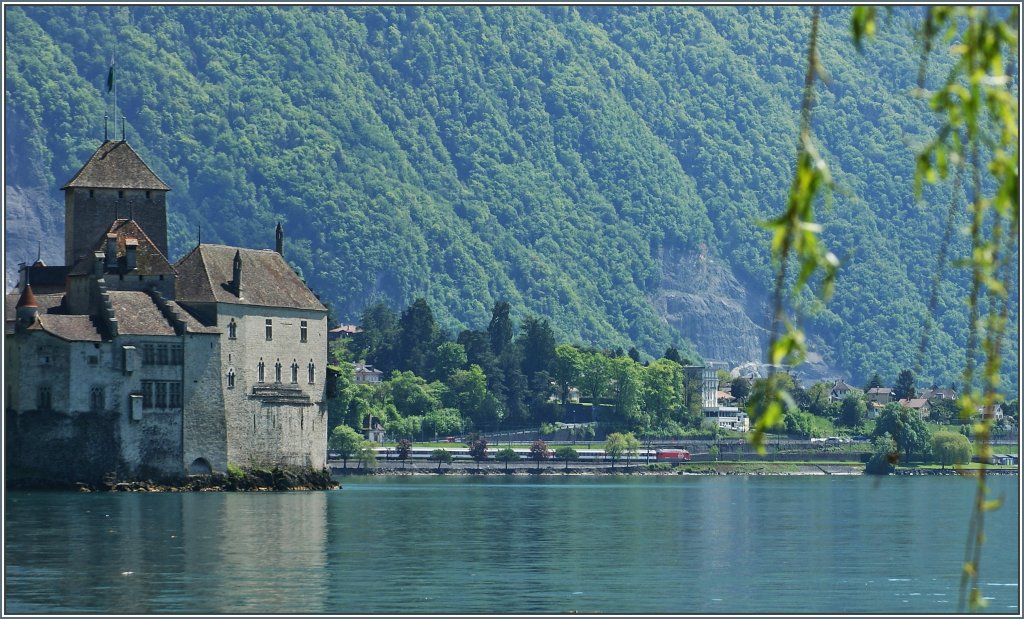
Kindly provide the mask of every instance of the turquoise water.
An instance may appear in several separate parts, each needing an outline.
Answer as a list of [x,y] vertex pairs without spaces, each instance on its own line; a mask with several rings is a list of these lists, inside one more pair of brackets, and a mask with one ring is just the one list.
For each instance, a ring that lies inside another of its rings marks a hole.
[[[5,609],[7,613],[522,613],[955,613],[973,482],[949,477],[872,479],[863,477],[494,477],[416,477],[344,478],[342,491],[275,494],[195,493],[191,494],[11,493],[6,494],[5,560],[6,564]],[[1006,506],[988,514],[981,581],[989,612],[1019,614],[1019,498],[1017,477],[992,479],[993,494],[1004,493]]]

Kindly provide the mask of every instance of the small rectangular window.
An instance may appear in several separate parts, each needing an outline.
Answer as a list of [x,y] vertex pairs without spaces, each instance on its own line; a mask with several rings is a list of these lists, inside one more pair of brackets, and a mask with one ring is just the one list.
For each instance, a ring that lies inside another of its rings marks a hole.
[[168,383],[161,381],[155,381],[155,408],[166,408],[168,404],[167,398],[168,392]]
[[306,320],[302,320],[300,323],[300,342],[305,343],[307,342],[308,329]]
[[266,319],[265,325],[266,340],[271,342],[273,334],[272,319]]
[[168,346],[165,344],[159,344],[157,347],[157,356],[156,365],[169,365]]
[[169,406],[172,408],[182,408],[182,383],[178,382],[169,382]]
[[154,381],[142,381],[142,408],[154,408]]
[[104,388],[97,386],[91,389],[90,394],[90,410],[94,412],[98,412],[103,410],[105,406]]

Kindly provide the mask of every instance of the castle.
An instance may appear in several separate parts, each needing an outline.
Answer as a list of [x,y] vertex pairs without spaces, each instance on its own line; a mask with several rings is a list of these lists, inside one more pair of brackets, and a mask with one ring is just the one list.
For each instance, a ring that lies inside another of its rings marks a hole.
[[120,479],[179,479],[191,474],[225,472],[229,463],[243,467],[310,467],[318,471],[326,465],[327,415],[325,401],[328,326],[326,309],[283,258],[283,228],[276,229],[276,250],[259,250],[200,243],[174,264],[168,260],[166,198],[170,189],[124,140],[106,140],[65,186],[65,266],[47,266],[41,262],[21,267],[18,287],[5,298],[5,414],[7,478],[94,482],[113,472]]

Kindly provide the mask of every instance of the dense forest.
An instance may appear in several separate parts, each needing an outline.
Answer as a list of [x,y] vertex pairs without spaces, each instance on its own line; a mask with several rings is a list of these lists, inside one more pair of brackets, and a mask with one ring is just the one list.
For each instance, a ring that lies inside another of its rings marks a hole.
[[[58,190],[99,144],[113,101],[105,86],[112,55],[116,63],[117,116],[125,115],[127,139],[169,186],[171,260],[196,243],[200,225],[203,241],[269,248],[277,220],[286,225],[286,257],[330,306],[334,320],[353,323],[379,302],[397,311],[421,297],[428,301],[441,328],[453,334],[488,322],[497,303],[508,302],[516,325],[533,316],[547,321],[557,341],[640,351],[647,360],[673,346],[690,358],[715,357],[736,363],[763,360],[721,338],[741,332],[763,344],[764,300],[773,283],[767,233],[760,224],[781,209],[792,174],[810,14],[805,7],[417,7],[6,6],[5,154],[9,264],[35,257],[36,245],[9,243],[18,224],[42,226],[42,236],[59,238],[62,203]],[[924,101],[912,95],[922,54],[913,35],[919,13],[912,9],[891,11],[877,37],[858,53],[850,41],[848,8],[826,7],[818,44],[828,79],[815,95],[814,131],[837,186],[821,207],[822,240],[843,260],[834,297],[826,306],[808,299],[804,318],[813,348],[830,368],[860,384],[876,371],[888,380],[920,361],[921,383],[956,383],[967,338],[967,273],[950,266],[944,273],[925,352],[918,354],[950,199],[949,185],[927,186],[920,202],[913,197],[915,154],[938,126]],[[737,319],[715,312],[716,303],[673,308],[667,282],[685,282],[710,263],[732,283],[699,284],[709,301],[733,301],[743,308]],[[950,228],[949,264],[968,252],[962,208]],[[944,78],[950,56],[938,49],[929,56],[926,85]],[[1018,349],[1013,345],[1003,367],[1008,389],[1015,394]],[[29,209],[11,210],[18,196],[44,196]]]

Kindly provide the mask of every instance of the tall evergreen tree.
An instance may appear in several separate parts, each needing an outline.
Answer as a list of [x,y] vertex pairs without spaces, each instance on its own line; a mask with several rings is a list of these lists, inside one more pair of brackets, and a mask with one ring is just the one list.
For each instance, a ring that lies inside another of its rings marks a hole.
[[402,315],[399,321],[398,345],[396,351],[394,362],[396,369],[409,370],[420,376],[428,376],[434,355],[442,337],[429,305],[424,298],[418,298]]
[[908,369],[904,369],[899,374],[893,389],[893,397],[896,401],[903,399],[910,399],[916,397],[916,379],[912,371]]
[[508,345],[512,342],[513,332],[513,327],[510,316],[510,304],[505,301],[495,302],[492,312],[492,316],[487,331],[490,339],[491,349],[496,356],[500,357]]

